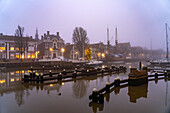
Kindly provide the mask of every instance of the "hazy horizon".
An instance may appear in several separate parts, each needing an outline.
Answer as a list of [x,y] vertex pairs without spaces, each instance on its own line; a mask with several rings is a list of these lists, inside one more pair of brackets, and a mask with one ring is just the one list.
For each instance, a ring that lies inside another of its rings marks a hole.
[[[87,35],[90,40],[90,43],[97,43],[101,41],[106,44],[107,33],[106,33],[108,25],[109,29],[110,39],[112,45],[114,45],[115,27],[119,28],[118,29],[118,42],[121,43],[126,42],[130,42],[132,46],[138,46],[147,47],[149,50],[151,47],[151,39],[152,41],[152,49],[164,49],[164,51],[166,47],[165,32],[165,23],[168,23],[170,27],[170,0],[114,0],[14,0],[0,0],[0,33],[7,35],[14,35],[16,27],[20,25],[25,28],[24,35],[27,35],[35,37],[36,28],[38,28],[39,34],[39,38],[48,30],[52,34],[56,34],[56,32],[60,32],[60,36],[67,42],[71,43],[73,31],[75,27],[82,27],[87,31]],[[170,36],[170,30],[169,33]]]

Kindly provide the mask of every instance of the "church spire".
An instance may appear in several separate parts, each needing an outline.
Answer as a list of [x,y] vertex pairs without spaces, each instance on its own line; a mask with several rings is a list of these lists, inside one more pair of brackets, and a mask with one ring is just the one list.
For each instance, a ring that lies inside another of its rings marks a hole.
[[39,40],[38,29],[37,27],[36,29],[35,40],[39,41],[37,40]]

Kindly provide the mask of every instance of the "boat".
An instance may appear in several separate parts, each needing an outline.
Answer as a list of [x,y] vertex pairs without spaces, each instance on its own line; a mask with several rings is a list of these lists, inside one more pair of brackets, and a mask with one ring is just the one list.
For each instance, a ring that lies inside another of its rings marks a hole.
[[170,68],[170,61],[169,57],[169,53],[168,49],[169,51],[168,44],[168,39],[169,41],[168,36],[168,28],[170,32],[170,29],[167,23],[165,24],[166,32],[166,43],[167,49],[166,54],[166,58],[163,59],[153,60],[150,61],[150,64],[153,65],[165,66],[165,67],[169,66]]
[[137,68],[131,68],[130,71],[129,76],[128,74],[129,79],[128,77],[129,81],[128,84],[131,86],[135,86],[140,85],[146,83],[147,83],[148,79],[148,75],[147,68],[143,68],[143,70],[137,70]]
[[97,66],[101,66],[103,63],[103,61],[97,61],[91,60],[90,62],[86,63],[86,66],[90,66],[94,67]]
[[151,60],[150,63],[152,65],[161,65],[168,66],[168,63],[170,67],[170,59],[159,59],[157,60]]

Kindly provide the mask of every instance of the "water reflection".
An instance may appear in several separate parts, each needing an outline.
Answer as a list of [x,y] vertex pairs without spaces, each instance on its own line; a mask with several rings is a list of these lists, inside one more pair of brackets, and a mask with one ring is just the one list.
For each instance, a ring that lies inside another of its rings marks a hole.
[[98,109],[100,111],[103,111],[104,105],[105,104],[101,104],[94,102],[90,102],[89,105],[89,107],[92,107],[93,113],[97,113]]
[[[130,86],[127,84],[122,85],[118,87],[112,87],[114,88],[110,89],[110,93],[105,93],[104,96],[107,103],[110,101],[110,94],[114,92],[116,96],[117,95],[118,95],[120,91],[120,89],[127,88],[128,88],[128,94],[130,99],[128,100],[132,103],[137,103],[137,99],[138,100],[141,98],[147,98],[148,92],[148,84],[149,83],[138,86]],[[97,113],[98,110],[101,111],[104,109],[104,104],[102,104],[98,102],[90,102],[89,105],[89,107],[91,107],[93,111],[93,113]],[[166,94],[165,105],[167,105],[168,101],[167,103],[168,99],[168,80],[170,80],[170,79],[165,77],[160,77],[162,78],[158,78],[154,79],[156,78],[149,79],[149,81],[155,81],[156,84],[159,80],[165,79],[163,80],[167,82],[166,85]]]
[[[90,111],[95,113],[100,112],[105,112],[107,107],[112,113],[114,109],[116,113],[121,111],[117,110],[118,106],[121,102],[122,106],[128,106],[127,111],[140,108],[150,107],[152,108],[154,107],[158,107],[162,109],[167,108],[165,105],[170,106],[168,105],[169,97],[167,89],[166,101],[164,105],[160,106],[160,104],[156,105],[151,105],[146,102],[146,105],[141,105],[140,101],[143,97],[151,102],[148,103],[154,102],[156,97],[157,101],[161,100],[166,96],[161,95],[161,99],[157,99],[156,96],[148,95],[154,92],[160,94],[160,90],[164,88],[164,81],[167,82],[170,80],[168,78],[160,80],[160,78],[153,78],[152,85],[146,84],[140,86],[134,87],[129,86],[125,84],[119,87],[115,87],[111,89],[110,93],[104,93],[105,103],[101,104],[93,102],[90,102],[88,107],[88,101],[89,103],[88,97],[94,87],[98,89],[104,86],[106,82],[113,82],[114,78],[119,76],[120,79],[127,79],[127,74],[120,73],[120,74],[92,76],[93,77],[79,77],[72,79],[67,79],[60,81],[50,81],[50,83],[37,84],[36,82],[23,83],[20,81],[22,76],[28,70],[21,70],[19,71],[12,71],[4,72],[0,73],[0,95],[1,93],[0,99],[2,96],[2,101],[4,100],[11,101],[11,104],[6,102],[2,108],[7,110],[8,106],[13,106],[9,109],[15,112],[22,113],[24,109],[30,109],[30,112],[35,112],[36,108],[31,108],[32,104],[34,101],[38,108],[43,105],[47,107],[42,108],[42,112],[47,112],[44,110],[49,109],[53,112],[57,111],[56,110],[56,106],[59,106],[57,110],[61,113],[66,104],[71,107],[67,109],[77,112],[81,111],[82,109],[86,112],[89,113]],[[34,100],[41,97],[41,103]],[[133,63],[126,65],[133,67],[134,65]],[[82,104],[87,108],[81,109]],[[111,105],[116,106],[115,108],[109,107]],[[48,101],[52,105],[48,107]],[[154,87],[162,87],[157,90],[158,89]],[[29,96],[29,100],[25,97]],[[134,104],[128,104],[130,103],[136,103]],[[115,95],[117,96],[115,100]],[[117,101],[116,99],[121,99]],[[15,100],[14,102],[10,100]],[[134,105],[136,106],[134,109]],[[121,89],[121,94],[120,92]]]
[[142,97],[147,98],[148,86],[148,84],[142,84],[144,85],[136,86],[128,86],[128,94],[130,98],[130,102],[135,103],[136,103],[136,100]]
[[74,95],[76,98],[80,98],[80,99],[84,97],[85,96],[87,92],[88,82],[84,80],[77,80],[79,81],[75,81],[73,84],[73,88],[72,86]]

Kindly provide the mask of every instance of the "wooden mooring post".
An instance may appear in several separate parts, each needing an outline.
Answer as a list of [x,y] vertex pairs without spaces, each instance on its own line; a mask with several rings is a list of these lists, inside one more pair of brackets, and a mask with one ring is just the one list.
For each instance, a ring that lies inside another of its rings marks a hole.
[[[119,72],[126,72],[126,67],[118,67],[119,68],[112,66],[113,67],[98,68],[100,67],[93,69],[86,69],[82,68],[81,70],[78,70],[76,67],[75,70],[70,71],[66,71],[64,68],[62,72],[52,73],[52,70],[49,71],[49,73],[40,75],[38,73],[37,76],[34,70],[36,70],[31,67],[31,70],[29,74],[24,75],[24,78],[21,79],[24,81],[28,81],[26,82],[33,81],[37,81],[37,83],[39,83],[38,81],[40,81],[40,83],[43,83],[43,81],[54,80],[56,79],[61,80],[67,78],[76,78],[78,76],[90,76],[100,74],[110,74],[114,72],[118,72],[116,71],[119,70]],[[44,71],[44,66],[43,69]],[[37,77],[38,76],[40,77]]]

